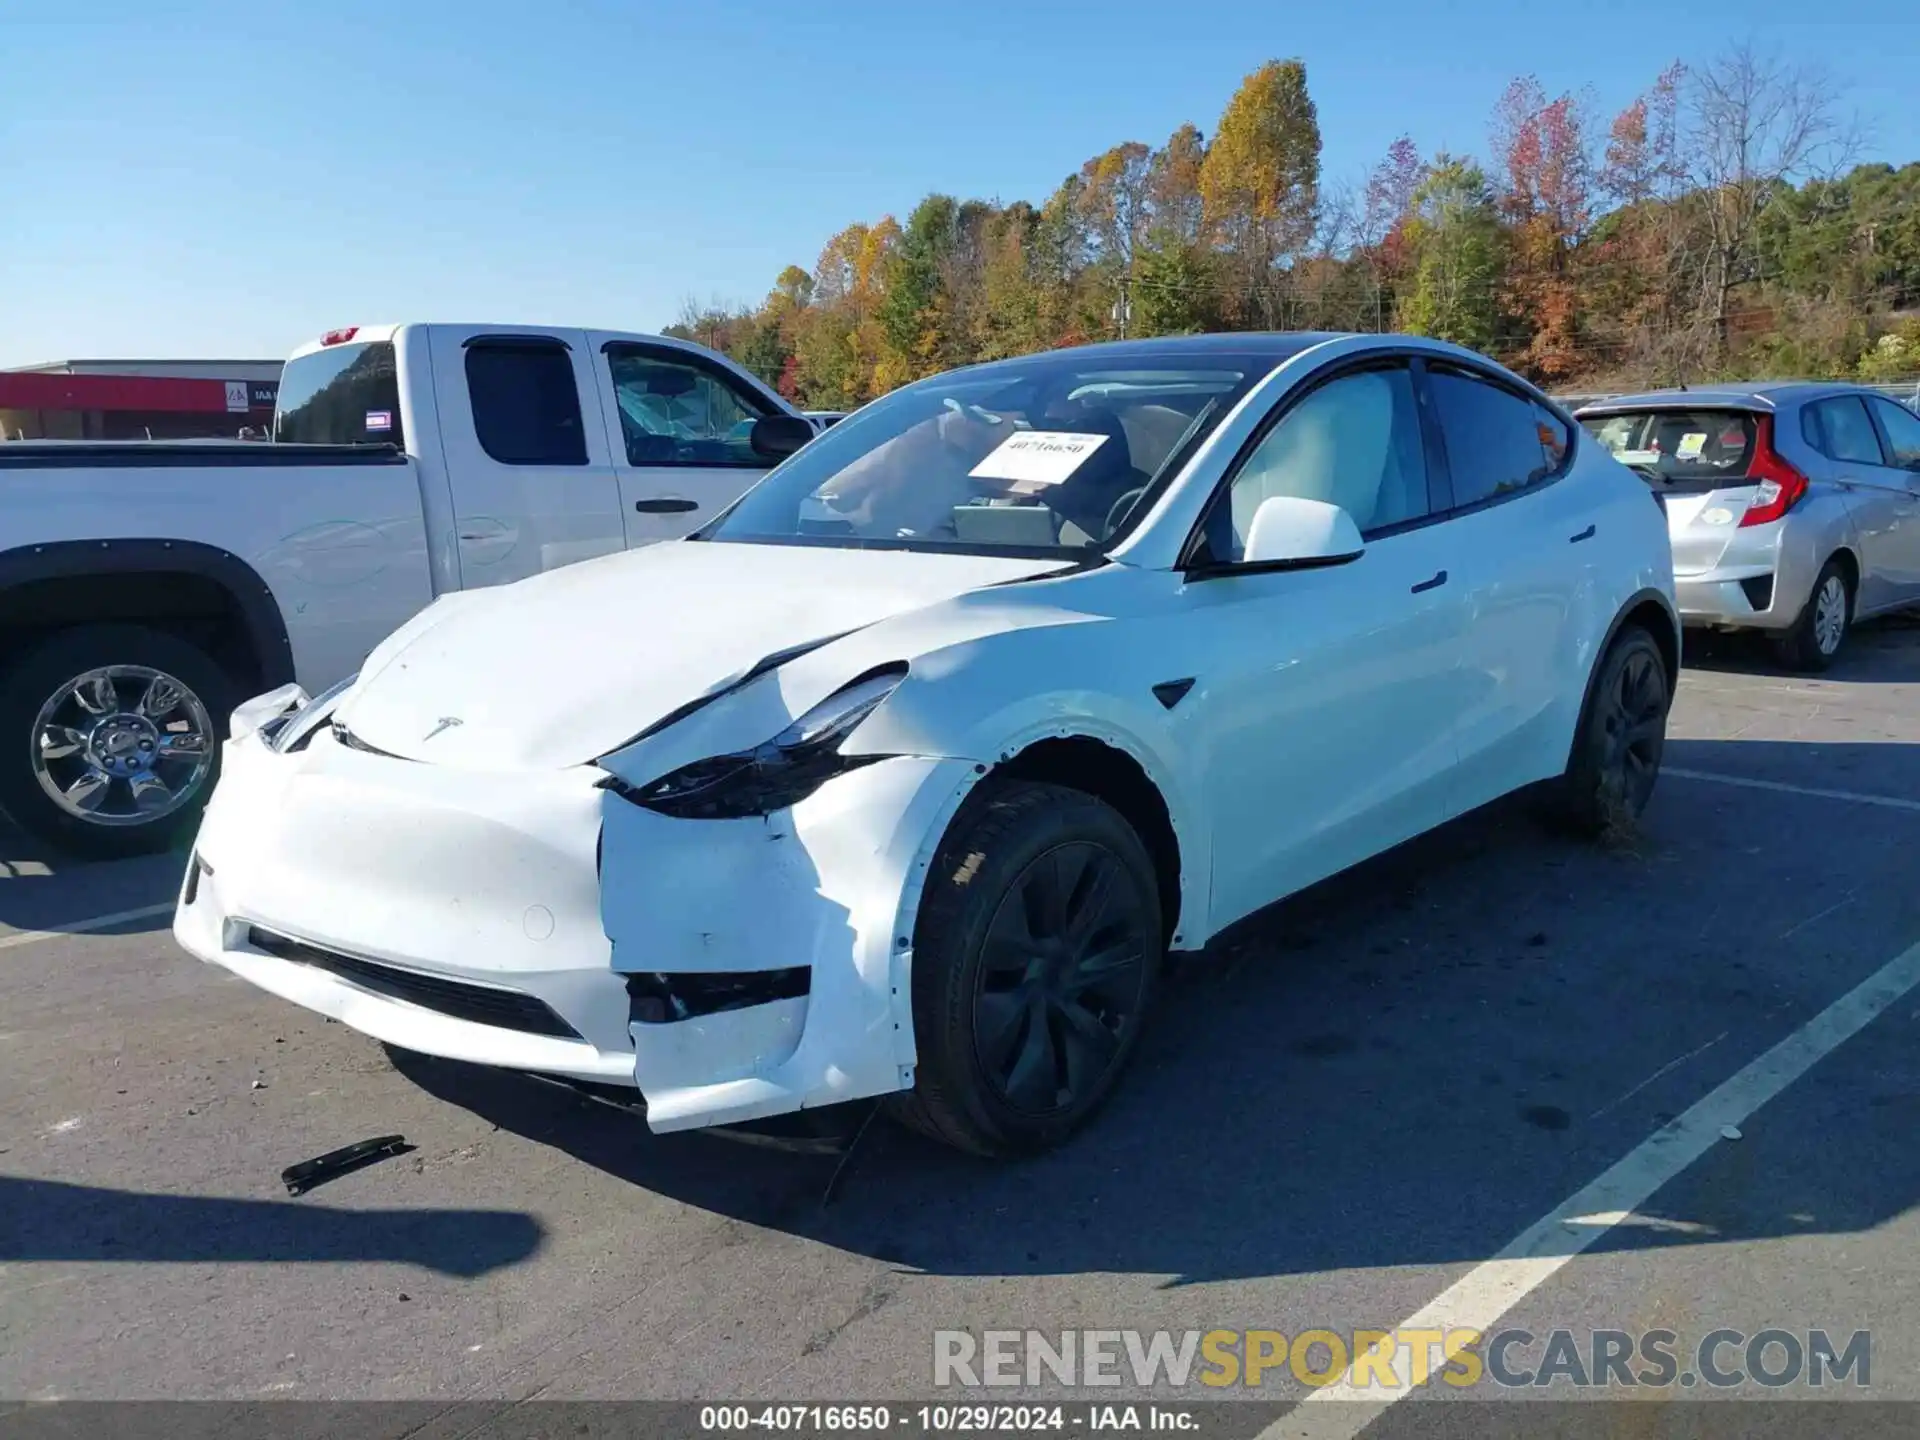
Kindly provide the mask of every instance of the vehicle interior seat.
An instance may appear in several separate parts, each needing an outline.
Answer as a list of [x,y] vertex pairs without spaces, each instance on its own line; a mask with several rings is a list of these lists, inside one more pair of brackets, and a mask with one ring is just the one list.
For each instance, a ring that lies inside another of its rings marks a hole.
[[1267,435],[1233,483],[1230,498],[1230,534],[1210,537],[1234,560],[1241,556],[1259,504],[1273,496],[1291,496],[1334,503],[1347,511],[1361,532],[1423,512],[1425,498],[1413,495],[1413,478],[1396,453],[1395,394],[1391,379],[1385,374],[1358,374],[1329,384],[1306,398]]

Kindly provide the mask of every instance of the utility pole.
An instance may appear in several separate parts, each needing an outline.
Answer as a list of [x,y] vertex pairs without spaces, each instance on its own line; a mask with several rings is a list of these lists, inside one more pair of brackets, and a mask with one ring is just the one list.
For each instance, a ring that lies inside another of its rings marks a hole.
[[1118,281],[1118,296],[1112,308],[1112,318],[1117,327],[1119,339],[1127,339],[1131,307],[1129,286],[1130,282],[1129,277],[1123,275]]

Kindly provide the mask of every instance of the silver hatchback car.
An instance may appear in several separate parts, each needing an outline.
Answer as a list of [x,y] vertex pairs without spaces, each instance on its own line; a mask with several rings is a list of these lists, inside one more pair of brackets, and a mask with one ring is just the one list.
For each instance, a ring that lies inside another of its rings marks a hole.
[[1770,635],[1780,660],[1798,669],[1825,669],[1839,653],[1854,620],[1920,603],[1920,415],[1871,390],[1847,384],[1782,383],[1619,396],[1582,407],[1575,419],[1617,458],[1644,477],[1668,515],[1680,612],[1686,625],[1760,630]]

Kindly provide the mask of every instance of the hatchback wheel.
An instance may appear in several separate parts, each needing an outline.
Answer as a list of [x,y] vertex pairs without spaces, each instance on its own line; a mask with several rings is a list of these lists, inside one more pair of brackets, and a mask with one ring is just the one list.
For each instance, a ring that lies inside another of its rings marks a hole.
[[1599,835],[1629,828],[1639,817],[1650,798],[1658,775],[1671,696],[1664,658],[1650,633],[1636,625],[1623,629],[1604,656],[1595,675],[1558,798],[1561,817],[1582,834]]
[[1783,664],[1798,670],[1818,671],[1827,669],[1839,655],[1851,627],[1853,596],[1847,571],[1837,559],[1829,559],[1820,572],[1800,616],[1792,628],[1774,641],[1775,654]]
[[1040,1151],[1061,1143],[1105,1101],[1128,1062],[1152,1002],[1165,944],[1156,873],[1142,843],[1121,815],[1092,795],[1053,785],[990,781],[976,793],[943,842],[915,926],[912,987],[918,1062],[915,1088],[900,1100],[901,1117],[934,1137],[975,1153],[998,1157]]
[[84,858],[108,858],[167,849],[189,835],[212,788],[225,722],[235,701],[235,687],[221,668],[193,646],[171,635],[137,626],[99,625],[60,632],[24,655],[0,679],[0,808],[34,837]]

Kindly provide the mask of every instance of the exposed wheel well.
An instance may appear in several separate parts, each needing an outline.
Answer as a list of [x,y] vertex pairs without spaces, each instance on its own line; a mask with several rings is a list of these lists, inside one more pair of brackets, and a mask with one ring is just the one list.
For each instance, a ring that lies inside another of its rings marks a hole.
[[1858,558],[1850,549],[1842,546],[1829,558],[1840,563],[1845,573],[1850,598],[1857,604],[1860,570]]
[[1176,835],[1164,799],[1139,762],[1126,752],[1088,736],[1050,738],[1038,741],[993,769],[996,776],[1062,785],[1091,794],[1113,807],[1132,827],[1149,852],[1155,867],[1167,937],[1170,941],[1179,929],[1181,859]]
[[1680,679],[1680,642],[1672,614],[1658,601],[1647,599],[1630,609],[1623,618],[1618,629],[1635,625],[1649,632],[1660,652],[1668,684],[1668,694],[1672,694]]
[[266,679],[266,657],[259,655],[241,601],[220,582],[194,572],[138,571],[48,576],[0,589],[0,656],[15,653],[58,631],[81,625],[116,622],[139,623],[174,635],[208,654],[242,686],[261,687]]

